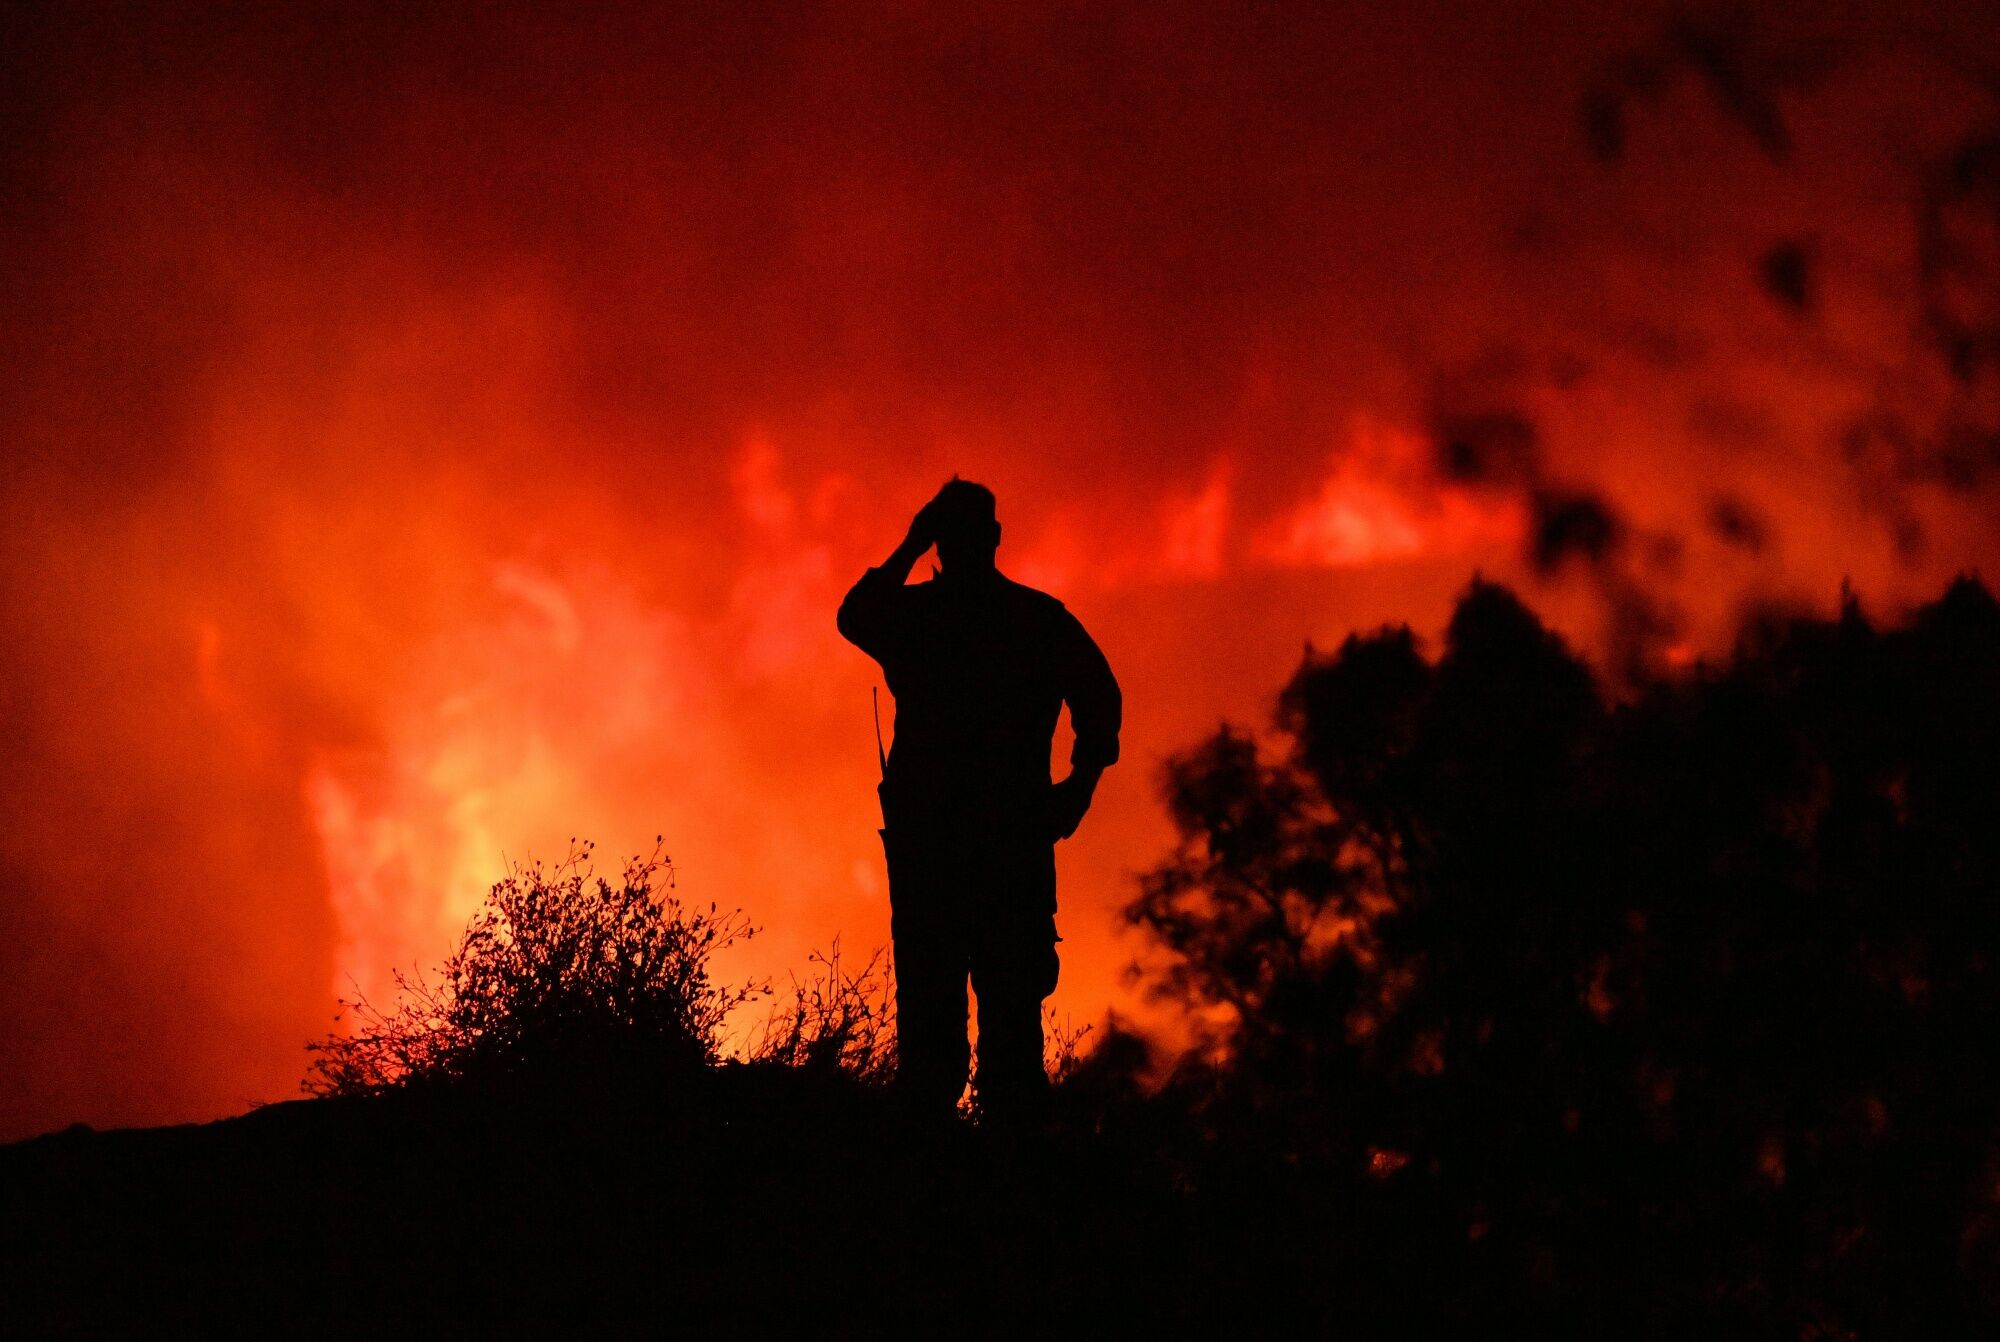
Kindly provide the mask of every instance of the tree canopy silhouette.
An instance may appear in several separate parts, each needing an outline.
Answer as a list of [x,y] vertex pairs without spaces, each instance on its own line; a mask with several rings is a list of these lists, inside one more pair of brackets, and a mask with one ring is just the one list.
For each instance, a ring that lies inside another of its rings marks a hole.
[[[1496,1302],[1555,1310],[1572,1324],[1648,1317],[1663,1334],[1707,1324],[1768,1324],[1790,1336],[1945,1335],[2000,1308],[2000,763],[2000,606],[1968,578],[1899,627],[1879,628],[1849,599],[1837,619],[1768,619],[1746,630],[1733,657],[1612,702],[1584,663],[1506,589],[1475,581],[1431,659],[1406,627],[1348,638],[1331,656],[1310,651],[1278,700],[1275,750],[1230,727],[1170,762],[1164,789],[1180,842],[1126,910],[1161,952],[1155,987],[1209,1024],[1208,1050],[1169,1083],[1233,1184],[1339,1205],[1344,1222],[1299,1250],[1303,1262],[1347,1261],[1350,1322],[1360,1301],[1488,1319]],[[1267,1184],[1241,1169],[1253,1149],[1272,1153]]]

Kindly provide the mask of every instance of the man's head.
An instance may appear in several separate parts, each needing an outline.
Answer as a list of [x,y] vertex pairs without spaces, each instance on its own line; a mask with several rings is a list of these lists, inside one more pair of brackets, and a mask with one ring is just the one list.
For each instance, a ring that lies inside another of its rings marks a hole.
[[996,500],[991,490],[982,485],[955,477],[937,493],[930,506],[933,534],[939,559],[947,571],[974,571],[992,568],[1000,536],[1000,526],[996,517]]

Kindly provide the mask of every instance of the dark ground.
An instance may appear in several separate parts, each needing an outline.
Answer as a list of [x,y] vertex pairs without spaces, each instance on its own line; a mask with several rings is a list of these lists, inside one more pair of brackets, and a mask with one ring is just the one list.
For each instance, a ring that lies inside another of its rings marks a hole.
[[1207,1299],[1191,1208],[1159,1179],[1105,1163],[1087,1136],[1008,1138],[963,1124],[919,1130],[890,1108],[880,1093],[783,1069],[729,1066],[682,1078],[669,1093],[394,1094],[377,1099],[291,1101],[207,1125],[97,1132],[81,1127],[0,1148],[0,1180],[13,1207],[0,1232],[8,1336],[429,1335],[631,1336],[804,1330],[818,1336],[1135,1331],[1194,1325]]

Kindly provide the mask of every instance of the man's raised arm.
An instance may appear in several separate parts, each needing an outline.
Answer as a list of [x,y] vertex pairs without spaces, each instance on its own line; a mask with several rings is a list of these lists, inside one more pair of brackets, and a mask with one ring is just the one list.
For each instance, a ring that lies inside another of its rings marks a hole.
[[837,614],[837,627],[842,636],[880,662],[893,630],[896,597],[917,561],[934,542],[934,528],[930,503],[915,516],[903,540],[881,565],[867,570],[845,595]]

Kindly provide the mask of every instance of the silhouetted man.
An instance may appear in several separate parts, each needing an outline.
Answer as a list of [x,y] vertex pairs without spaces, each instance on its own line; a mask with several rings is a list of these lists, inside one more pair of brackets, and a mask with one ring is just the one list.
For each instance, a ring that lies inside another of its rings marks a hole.
[[[1121,691],[1101,651],[1059,600],[1005,578],[994,565],[1001,531],[990,489],[954,478],[918,513],[901,545],[850,589],[837,614],[840,633],[879,662],[896,703],[895,735],[880,788],[889,873],[896,980],[899,1085],[914,1105],[949,1113],[964,1087],[970,1053],[967,1037],[967,978],[980,1004],[977,1093],[983,1113],[1004,1118],[1035,1110],[1047,1094],[1040,1012],[1057,979],[1054,844],[1078,828],[1102,772],[1117,759]],[[1075,736],[1069,776],[1052,784],[1049,761],[1059,709],[1067,703]],[[934,544],[943,569],[927,583],[904,585],[915,562]]]

